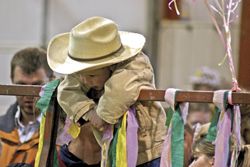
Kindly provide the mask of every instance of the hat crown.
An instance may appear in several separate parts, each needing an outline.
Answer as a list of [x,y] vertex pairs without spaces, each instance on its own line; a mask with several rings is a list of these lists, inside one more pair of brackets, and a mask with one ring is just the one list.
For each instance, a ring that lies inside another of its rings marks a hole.
[[73,28],[70,33],[69,42],[69,46],[68,51],[70,56],[77,59],[88,60],[101,58],[115,52],[116,51],[121,47],[121,42],[117,26],[113,21],[102,17],[92,17],[82,22]]
[[80,71],[90,71],[96,69],[101,68],[112,65],[117,63],[122,62],[135,56],[141,51],[145,43],[145,37],[142,35],[137,33],[122,31],[118,31],[118,27],[113,21],[99,16],[95,16],[85,20],[76,26],[69,32],[59,34],[52,38],[49,43],[47,51],[48,65],[56,72],[62,74],[71,74]]

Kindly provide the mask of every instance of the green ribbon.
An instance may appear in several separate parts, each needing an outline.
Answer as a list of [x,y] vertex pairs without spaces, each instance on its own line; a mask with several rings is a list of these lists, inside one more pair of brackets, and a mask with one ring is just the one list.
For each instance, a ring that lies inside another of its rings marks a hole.
[[118,133],[120,128],[121,128],[121,121],[119,121],[118,126],[118,128],[113,130],[116,132],[114,132],[115,134],[110,146],[109,153],[109,159],[111,166],[112,167],[116,167],[116,149],[118,137]]
[[54,160],[53,163],[53,167],[59,167],[58,157],[56,148],[54,152],[54,158],[53,156]]
[[171,121],[171,120],[173,116],[174,111],[173,111],[171,107],[168,107],[166,110],[166,117],[167,117],[165,125],[167,125],[165,126],[169,128]]
[[41,112],[42,113],[44,114],[47,110],[51,101],[53,95],[60,82],[60,80],[58,79],[56,80],[54,80],[50,82],[45,85],[44,90],[41,90],[43,94],[39,100],[37,101],[36,106]]
[[206,141],[211,142],[215,141],[217,134],[217,126],[219,119],[221,110],[220,112],[220,109],[217,107],[215,107],[215,111],[213,117],[211,121],[211,123],[209,127],[208,132],[206,136]]
[[[45,117],[42,119],[46,119],[45,113],[48,109],[50,103],[53,95],[60,82],[60,80],[58,79],[56,80],[54,80],[46,84],[45,87],[43,87],[40,93],[42,93],[42,94],[39,100],[37,101],[36,106],[41,112]],[[59,167],[59,164],[57,156],[57,150],[55,149],[54,155],[53,159],[54,159],[53,163],[53,167]],[[39,141],[43,140],[43,135],[44,129],[40,129],[40,136],[41,134]],[[42,149],[43,145],[43,143],[39,143],[39,148],[40,150],[40,146]],[[40,161],[40,159],[36,161]],[[40,145],[41,144],[42,144],[41,146]]]
[[[217,125],[219,121],[219,119],[221,112],[220,108],[216,106],[215,109],[214,115],[213,115],[210,126],[209,127],[208,132],[206,136],[206,141],[210,142],[214,142],[216,138],[217,134]],[[226,91],[224,94],[223,100],[223,104],[225,109],[225,111],[228,106],[229,108],[228,103],[228,93],[230,92]],[[231,113],[232,119],[232,125],[233,123],[234,112]]]
[[172,167],[183,167],[184,165],[184,123],[181,116],[181,113],[179,105],[177,105],[176,108],[175,112],[173,113],[172,122],[172,128],[171,145],[171,155]]

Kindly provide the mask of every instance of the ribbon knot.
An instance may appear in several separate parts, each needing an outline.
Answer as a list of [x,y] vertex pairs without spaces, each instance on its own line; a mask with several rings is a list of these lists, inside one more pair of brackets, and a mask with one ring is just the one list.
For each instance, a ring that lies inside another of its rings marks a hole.
[[163,167],[183,167],[184,163],[184,126],[188,112],[188,103],[176,103],[175,97],[179,90],[171,88],[166,90],[165,95],[165,100],[168,106],[169,106],[170,112],[172,111],[173,113],[165,140],[163,146],[163,150],[162,150],[160,166]]

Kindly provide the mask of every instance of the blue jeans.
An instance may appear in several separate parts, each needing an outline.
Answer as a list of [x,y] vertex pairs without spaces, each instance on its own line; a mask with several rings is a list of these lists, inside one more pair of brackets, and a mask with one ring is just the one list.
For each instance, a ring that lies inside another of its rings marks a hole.
[[89,165],[85,163],[73,154],[68,150],[68,146],[66,144],[62,146],[61,145],[60,151],[60,155],[61,159],[65,165],[65,166],[70,167],[100,167],[100,164],[90,165]]
[[155,159],[151,161],[137,166],[138,167],[160,167],[160,158],[156,158],[158,159]]
[[[60,151],[60,155],[61,159],[67,167],[100,167],[100,164],[92,165],[88,165],[79,159],[71,153],[69,151],[67,145],[62,145]],[[155,159],[146,163],[136,166],[138,167],[160,167],[160,158],[156,158],[158,159]]]

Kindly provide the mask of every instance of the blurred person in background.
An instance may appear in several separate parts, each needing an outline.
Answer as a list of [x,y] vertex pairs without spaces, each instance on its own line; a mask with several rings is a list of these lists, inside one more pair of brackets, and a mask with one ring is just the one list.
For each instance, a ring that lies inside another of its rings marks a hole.
[[[214,167],[215,157],[215,146],[214,142],[208,141],[206,137],[207,136],[210,123],[208,123],[201,125],[196,131],[196,132],[194,136],[194,142],[192,146],[192,158],[193,156],[191,163],[188,167]],[[236,167],[249,167],[250,165],[250,145],[245,145],[244,143],[241,148],[240,153],[238,157]],[[230,149],[234,149],[234,141],[232,137],[231,140]]]
[[[35,108],[35,103],[37,99],[31,96],[17,96],[14,104],[10,106],[5,115],[0,117],[0,137],[1,145],[0,162],[1,166],[25,166],[33,165],[38,147],[39,137],[39,127],[41,118],[40,111]],[[15,53],[11,61],[11,70],[10,77],[13,84],[30,85],[42,85],[54,78],[54,74],[47,64],[46,51],[40,48],[25,48]]]
[[[223,80],[218,71],[215,70],[211,68],[204,66],[200,67],[202,68],[197,69],[193,76],[190,77],[190,81],[192,85],[192,89],[194,90],[209,91],[214,91],[220,89],[222,86],[222,80]],[[212,111],[214,110],[214,106],[213,104],[203,103],[191,103],[189,109],[188,122],[191,126],[195,127],[196,125],[208,123],[210,120],[212,116]]]
[[207,135],[210,124],[211,123],[207,123],[200,126],[198,130],[197,128],[194,138],[194,142],[192,146],[192,156],[193,158],[191,164],[190,163],[189,167],[212,167],[214,166],[214,162],[215,146],[213,143],[206,140],[206,135]]
[[[203,103],[190,103],[189,108],[189,113],[187,119],[187,123],[185,126],[185,131],[186,135],[185,136],[190,136],[189,138],[185,137],[185,144],[186,142],[185,149],[185,166],[188,166],[188,164],[192,156],[192,147],[194,132],[196,129],[200,128],[200,126],[207,123],[211,120],[213,113],[214,109],[214,105],[213,104]],[[218,72],[217,71],[205,66],[200,67],[202,68],[197,69],[195,73],[190,78],[190,83],[192,84],[192,88],[193,90],[212,91],[219,89],[220,89],[221,83],[221,78]],[[192,129],[188,131],[186,129]]]
[[241,118],[241,133],[243,140],[244,144],[250,144],[250,104],[242,104],[241,106],[240,104]]

